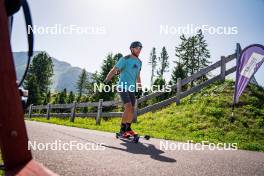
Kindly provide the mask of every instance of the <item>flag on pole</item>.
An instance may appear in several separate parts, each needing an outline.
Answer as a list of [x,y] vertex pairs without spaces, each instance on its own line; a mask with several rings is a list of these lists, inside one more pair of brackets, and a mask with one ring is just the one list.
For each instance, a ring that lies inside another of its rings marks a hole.
[[236,104],[237,103],[240,96],[243,92],[245,88],[250,80],[254,75],[260,67],[264,61],[264,45],[254,44],[245,48],[240,55],[238,59],[236,71],[237,72],[236,76],[236,80],[234,98],[234,102],[232,103]]

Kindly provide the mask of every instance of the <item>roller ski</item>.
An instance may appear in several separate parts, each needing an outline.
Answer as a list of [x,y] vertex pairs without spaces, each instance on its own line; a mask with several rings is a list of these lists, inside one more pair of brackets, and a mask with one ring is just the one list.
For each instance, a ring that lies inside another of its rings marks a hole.
[[145,138],[143,139],[149,140],[150,138],[150,136],[149,135],[141,136],[135,132],[131,130],[132,131],[120,132],[116,133],[116,138],[128,140],[135,143],[138,143],[140,138]]
[[127,132],[122,132],[116,133],[116,138],[128,140],[135,143],[138,143],[140,137],[136,132],[132,131],[125,131]]

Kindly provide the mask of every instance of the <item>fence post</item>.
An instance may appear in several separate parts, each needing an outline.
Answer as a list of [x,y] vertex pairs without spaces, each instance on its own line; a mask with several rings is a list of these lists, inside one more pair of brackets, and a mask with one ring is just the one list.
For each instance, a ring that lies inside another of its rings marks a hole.
[[137,123],[138,109],[138,101],[136,98],[135,102],[134,109],[133,122],[136,123]]
[[33,104],[30,104],[29,109],[29,118],[31,118],[32,114],[32,108]]
[[177,78],[177,88],[176,97],[177,97],[176,101],[176,105],[179,105],[180,103],[180,96],[182,88],[182,82],[181,78]]
[[100,118],[102,114],[102,109],[103,99],[100,99],[98,103],[98,110],[96,118],[96,125],[100,125],[101,119]]
[[224,82],[225,78],[226,66],[226,60],[224,56],[221,56],[221,74],[220,72],[221,76],[221,78]]
[[50,118],[50,108],[51,106],[49,102],[47,105],[47,112],[46,117],[47,115],[47,120],[51,119]]
[[76,101],[74,101],[72,105],[71,111],[70,122],[74,122],[75,116],[76,105]]

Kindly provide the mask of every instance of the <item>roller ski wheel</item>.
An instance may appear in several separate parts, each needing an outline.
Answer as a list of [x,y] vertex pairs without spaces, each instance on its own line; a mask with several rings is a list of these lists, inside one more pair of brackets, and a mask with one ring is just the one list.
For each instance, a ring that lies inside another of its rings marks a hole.
[[149,135],[146,135],[145,134],[144,139],[149,140],[150,138],[150,136]]

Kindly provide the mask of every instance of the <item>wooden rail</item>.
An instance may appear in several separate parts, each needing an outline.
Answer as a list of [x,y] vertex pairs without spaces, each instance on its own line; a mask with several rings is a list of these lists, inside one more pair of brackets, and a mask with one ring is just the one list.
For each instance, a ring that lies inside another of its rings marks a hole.
[[[74,102],[70,104],[57,104],[39,105],[35,105],[37,106],[30,105],[28,109],[28,113],[27,115],[29,118],[34,117],[44,117],[48,119],[49,121],[50,117],[60,117],[64,118],[69,117],[71,122],[74,122],[76,116],[77,117],[95,117],[96,119],[96,124],[100,124],[100,118],[103,117],[122,117],[123,112],[110,112],[106,113],[102,112],[102,108],[104,107],[117,106],[121,104],[122,104],[122,102],[114,101],[105,101],[104,103],[102,99],[100,99],[99,102],[94,102],[80,103]],[[76,108],[83,108],[85,107],[97,107],[99,112],[95,113],[76,113]],[[68,109],[72,112],[68,113],[51,113],[52,108],[53,109]],[[33,110],[46,110],[46,114],[32,114]]]

